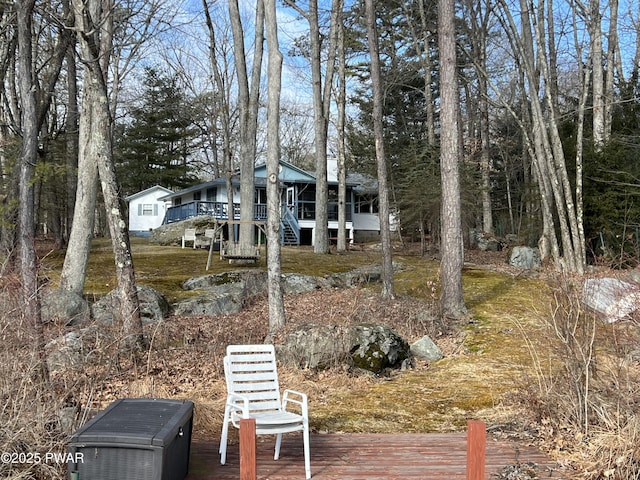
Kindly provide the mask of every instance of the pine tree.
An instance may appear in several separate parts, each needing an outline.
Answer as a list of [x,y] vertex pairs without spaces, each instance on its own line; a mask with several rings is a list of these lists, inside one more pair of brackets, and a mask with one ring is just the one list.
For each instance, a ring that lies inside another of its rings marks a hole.
[[120,126],[116,154],[119,175],[124,193],[129,194],[146,189],[157,184],[169,188],[183,188],[194,184],[197,180],[189,165],[189,157],[193,152],[195,132],[192,103],[178,88],[176,78],[164,76],[154,69],[146,68],[141,101],[129,111],[129,122]]

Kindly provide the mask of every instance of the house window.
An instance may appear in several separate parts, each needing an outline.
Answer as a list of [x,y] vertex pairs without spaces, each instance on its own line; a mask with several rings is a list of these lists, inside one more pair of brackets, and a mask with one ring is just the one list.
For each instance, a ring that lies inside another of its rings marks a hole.
[[201,191],[198,191],[193,193],[193,199],[194,201],[198,201],[201,200]]
[[206,189],[206,200],[209,201],[216,201],[217,195],[217,191],[216,187],[211,187]]
[[362,214],[374,214],[378,213],[378,201],[377,197],[355,194],[355,213]]
[[138,207],[138,215],[141,216],[157,216],[158,214],[158,205],[156,204],[139,204]]

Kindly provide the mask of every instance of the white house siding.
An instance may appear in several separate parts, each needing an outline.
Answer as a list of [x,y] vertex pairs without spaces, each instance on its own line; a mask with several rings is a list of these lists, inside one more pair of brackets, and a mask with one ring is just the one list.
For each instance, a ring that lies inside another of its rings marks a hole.
[[160,186],[155,186],[125,198],[129,204],[129,232],[133,234],[145,234],[161,225],[165,215],[166,209],[165,202],[158,199],[172,193],[170,190]]

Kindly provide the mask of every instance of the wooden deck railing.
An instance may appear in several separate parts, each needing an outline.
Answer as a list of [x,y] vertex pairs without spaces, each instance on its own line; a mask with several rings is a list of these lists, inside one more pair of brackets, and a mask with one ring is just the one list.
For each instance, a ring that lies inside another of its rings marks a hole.
[[[466,475],[466,480],[485,480],[486,431],[486,427],[483,422],[474,420],[469,420],[467,426],[467,452]],[[240,464],[240,480],[257,480],[256,444],[256,424],[255,419],[242,419],[240,422],[239,434]]]

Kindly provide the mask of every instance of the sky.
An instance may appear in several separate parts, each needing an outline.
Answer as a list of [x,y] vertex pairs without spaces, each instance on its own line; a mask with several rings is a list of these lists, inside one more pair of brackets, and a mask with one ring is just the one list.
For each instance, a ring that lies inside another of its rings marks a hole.
[[[208,39],[204,24],[205,20],[203,12],[202,0],[183,0],[174,31],[169,33],[158,43],[157,48],[162,54],[172,56],[175,62],[194,70],[198,74],[206,77],[209,73],[208,56]],[[305,19],[301,18],[292,8],[286,7],[278,0],[278,25],[280,49],[284,57],[282,81],[283,90],[282,95],[283,102],[308,104],[310,100],[310,83],[308,62],[302,58],[289,55],[296,38],[308,34],[308,25]],[[231,35],[228,23],[228,1],[208,0],[217,36],[220,43],[226,35],[230,40]],[[255,1],[241,0],[239,2],[246,39],[245,43],[248,63],[251,59],[255,15]],[[266,72],[267,51],[265,50],[263,73]],[[233,61],[231,51],[229,50],[229,62]]]

